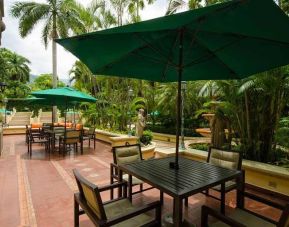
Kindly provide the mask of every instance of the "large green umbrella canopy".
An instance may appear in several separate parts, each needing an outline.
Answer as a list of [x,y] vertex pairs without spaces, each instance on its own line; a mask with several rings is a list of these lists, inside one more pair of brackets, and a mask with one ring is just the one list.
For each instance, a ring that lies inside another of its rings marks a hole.
[[177,118],[176,167],[178,163],[179,129],[180,121],[181,81],[200,80],[233,79],[239,79],[289,63],[289,19],[272,0],[237,0],[224,3],[147,21],[125,26],[95,32],[56,41],[72,53],[88,66],[94,74],[112,75],[163,82],[179,81]]

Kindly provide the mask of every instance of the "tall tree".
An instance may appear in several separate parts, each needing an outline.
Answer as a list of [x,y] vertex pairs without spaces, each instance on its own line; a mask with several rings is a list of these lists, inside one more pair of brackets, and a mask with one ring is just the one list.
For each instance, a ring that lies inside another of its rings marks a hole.
[[49,40],[52,40],[52,48],[53,82],[53,87],[57,87],[57,49],[55,39],[60,38],[67,37],[71,28],[77,26],[82,26],[79,20],[79,15],[75,7],[75,0],[46,0],[46,3],[27,2],[23,2],[19,1],[12,5],[11,12],[12,17],[19,18],[19,29],[21,37],[25,37],[32,32],[34,28],[40,21],[44,21],[44,26],[42,32],[42,37],[45,47],[47,47]]
[[28,64],[30,64],[30,61],[26,58],[13,52],[12,52],[7,60],[8,66],[8,73],[10,74],[10,78],[13,80],[17,80],[24,83],[29,81],[30,68],[29,68]]
[[[13,5],[10,12],[12,16],[19,19],[19,29],[21,37],[25,37],[32,32],[33,28],[41,21],[45,23],[42,32],[42,39],[46,48],[49,40],[52,40],[52,59],[53,75],[52,84],[53,88],[57,88],[57,48],[55,40],[60,37],[62,38],[67,37],[71,28],[79,27],[83,26],[82,25],[79,20],[79,15],[77,11],[76,4],[74,0],[46,0],[46,3],[26,2],[17,2]],[[53,119],[55,119],[57,109],[54,106],[53,111]]]
[[186,1],[182,0],[169,0],[169,3],[168,8],[166,12],[166,16],[167,15],[173,14],[182,9],[188,10],[195,9],[210,5],[222,2],[229,1],[227,0],[190,0]]
[[128,8],[131,18],[132,18],[132,22],[137,22],[141,21],[140,12],[140,10],[143,10],[145,6],[146,2],[148,4],[152,4],[156,1],[154,0],[131,0],[128,6]]

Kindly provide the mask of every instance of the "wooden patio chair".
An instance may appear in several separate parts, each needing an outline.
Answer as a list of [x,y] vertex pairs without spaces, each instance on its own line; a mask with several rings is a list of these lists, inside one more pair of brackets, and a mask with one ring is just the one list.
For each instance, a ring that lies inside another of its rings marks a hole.
[[[235,170],[241,170],[242,164],[242,152],[232,151],[227,151],[212,147],[210,147],[209,150],[207,160],[208,163],[222,167]],[[227,181],[225,185],[225,193],[237,188],[237,186],[236,181],[232,180],[233,181]],[[210,189],[217,191],[221,193],[221,185],[218,185]],[[213,196],[209,194],[209,189],[208,191],[207,189],[206,194],[207,195],[220,200],[220,198],[216,197]]]
[[[215,210],[209,207],[205,206],[202,207],[201,220],[201,227],[228,227],[226,226],[238,227],[289,227],[289,203],[284,207],[277,203],[271,201],[264,198],[260,197],[254,195],[253,197],[249,193],[245,193],[245,196],[247,196],[251,199],[254,197],[254,199],[265,204],[283,211],[280,218],[277,222],[269,218],[253,212],[245,208],[237,208],[227,216],[226,216]],[[208,217],[210,216],[220,220],[216,222],[208,225]]]
[[74,130],[70,131],[66,131],[66,133],[62,136],[59,137],[59,150],[60,154],[62,151],[63,155],[64,156],[65,156],[67,149],[67,145],[71,146],[71,145],[73,146],[75,151],[77,152],[78,150],[78,143],[80,140],[80,131]]
[[43,144],[45,147],[45,151],[49,153],[49,159],[50,157],[50,139],[48,135],[43,135],[38,132],[39,131],[35,132],[32,128],[28,128],[27,130],[28,154],[30,158],[32,155],[32,145],[35,144]]
[[[100,193],[101,192],[115,188],[124,187],[123,191],[126,192],[126,184],[125,182],[114,183],[114,184],[101,187],[96,186],[87,180],[75,169],[73,171],[77,184],[79,192],[74,194],[74,226],[77,227],[79,226],[79,216],[86,213],[95,226],[111,226],[126,227],[131,226],[135,227],[142,226],[161,226],[161,205],[159,201],[154,202],[140,207],[132,205],[132,204],[126,197],[126,193],[123,196],[113,200],[105,202],[103,202]],[[155,218],[152,217],[146,214],[144,214],[151,210],[155,210]],[[79,210],[79,205],[83,209]]]
[[[110,164],[110,183],[112,184],[119,181],[118,169],[118,165],[121,164],[127,164],[132,162],[141,161],[143,160],[141,150],[140,144],[135,144],[131,145],[127,144],[128,145],[112,147],[113,159],[114,162]],[[137,178],[132,176],[132,185],[127,186],[133,188],[131,187],[138,185],[140,186],[139,190],[132,193],[133,194],[139,193],[148,190],[152,189],[154,187],[150,187],[145,189],[143,187],[143,181]],[[122,179],[126,182],[128,182],[129,178],[129,174],[123,174]],[[113,199],[114,195],[113,190],[111,190],[111,199]],[[161,203],[163,200],[163,195],[161,191]],[[129,191],[132,192],[132,190]]]
[[89,142],[89,149],[90,147],[90,141],[93,140],[94,144],[94,150],[95,148],[96,141],[95,138],[95,127],[90,127],[88,131],[83,131],[83,135],[82,137],[83,141],[88,140]]
[[[208,155],[207,160],[208,163],[219,166],[225,168],[236,170],[241,170],[242,162],[242,152],[231,151],[223,150],[213,147],[209,147]],[[226,182],[222,191],[222,185],[218,185],[210,189],[205,190],[205,195],[216,199],[221,201],[221,209],[223,214],[225,211],[225,193],[229,192],[237,188],[237,184],[235,180],[231,180]],[[209,193],[209,190],[213,190],[219,192],[221,197],[217,197]],[[186,197],[185,201],[185,205],[188,206],[188,200]]]

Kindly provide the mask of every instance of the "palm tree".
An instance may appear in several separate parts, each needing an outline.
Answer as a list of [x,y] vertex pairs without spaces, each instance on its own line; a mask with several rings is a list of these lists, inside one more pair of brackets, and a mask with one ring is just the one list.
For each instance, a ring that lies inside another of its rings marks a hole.
[[73,26],[73,31],[77,34],[79,34],[91,32],[95,31],[101,28],[104,29],[108,28],[112,25],[116,25],[117,23],[115,18],[112,14],[108,9],[108,3],[102,0],[92,0],[90,4],[86,7],[85,7],[81,4],[76,4],[76,7],[79,14],[79,20],[81,21],[82,25],[81,27],[77,26]]
[[143,10],[145,6],[145,2],[147,2],[147,4],[152,4],[156,1],[154,0],[131,0],[128,6],[129,13],[130,13],[132,18],[132,22],[137,22],[141,21],[140,15],[139,14],[140,10]]
[[204,0],[206,1],[198,0],[190,0],[186,1],[182,0],[170,0],[169,3],[168,8],[166,12],[166,16],[167,15],[173,14],[182,9],[186,9],[192,10],[190,9],[195,9],[210,5],[218,3],[228,1],[226,0]]
[[29,79],[30,69],[28,65],[30,62],[28,59],[13,52],[14,53],[11,53],[7,62],[8,64],[8,72],[12,80],[17,80],[21,82],[25,82],[29,81]]
[[52,40],[53,82],[53,87],[57,87],[57,49],[55,39],[60,38],[67,37],[69,33],[71,27],[82,26],[78,18],[78,13],[75,7],[75,0],[46,0],[46,3],[26,2],[16,2],[12,7],[10,12],[12,16],[19,19],[19,29],[21,37],[25,37],[32,32],[34,28],[40,21],[44,21],[44,26],[42,32],[42,38],[46,48],[49,40]]

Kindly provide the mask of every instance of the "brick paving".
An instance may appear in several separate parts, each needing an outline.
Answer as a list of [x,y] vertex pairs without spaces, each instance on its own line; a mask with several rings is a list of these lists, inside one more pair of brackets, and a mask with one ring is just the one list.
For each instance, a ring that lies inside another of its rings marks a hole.
[[[109,184],[109,164],[112,160],[112,154],[110,145],[98,141],[95,149],[91,148],[85,143],[84,155],[76,154],[72,152],[64,157],[60,156],[56,153],[52,155],[50,161],[44,151],[43,147],[37,145],[33,146],[33,152],[31,160],[28,158],[24,135],[4,136],[4,151],[0,159],[0,227],[6,227],[23,226],[40,227],[69,227],[73,226],[73,192],[78,190],[72,173],[72,169],[77,168],[89,180],[98,185]],[[184,209],[184,217],[191,222],[200,226],[200,207],[205,204],[219,209],[219,201],[206,197],[200,193],[189,198],[189,207]],[[246,201],[246,206],[253,210],[257,211],[273,218],[278,219],[280,212],[266,206],[250,201]],[[150,202],[158,199],[159,194],[157,190],[153,189],[146,192],[137,194],[133,198],[133,202],[139,204]],[[226,203],[228,212],[235,205],[235,192],[232,192],[227,195]],[[172,212],[172,199],[165,195],[164,207],[162,213],[164,214]],[[80,219],[80,226],[94,226],[84,214]],[[157,146],[169,147],[174,145],[166,142],[158,142]],[[109,192],[101,194],[105,200],[109,199]]]

